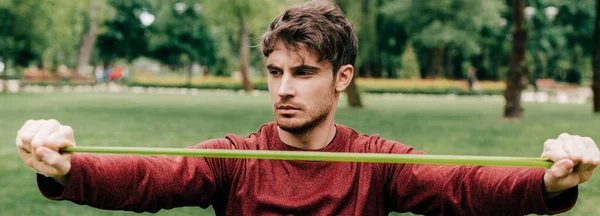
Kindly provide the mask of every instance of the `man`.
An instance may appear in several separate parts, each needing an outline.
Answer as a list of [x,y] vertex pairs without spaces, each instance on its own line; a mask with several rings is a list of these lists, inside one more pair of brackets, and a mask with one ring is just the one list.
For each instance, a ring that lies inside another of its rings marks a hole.
[[[345,163],[243,159],[223,159],[186,157],[76,154],[58,153],[58,149],[75,145],[73,130],[53,120],[30,121],[19,130],[16,142],[23,161],[41,174],[37,176],[38,185],[43,195],[53,200],[67,200],[99,208],[154,212],[181,206],[199,206],[205,208],[212,205],[217,215],[385,215],[392,211],[432,215],[510,215],[558,213],[572,208],[576,200],[578,191],[577,185],[589,179],[600,160],[600,154],[594,140],[565,134],[545,142],[542,156],[556,162],[549,170],[539,169],[430,165],[381,164],[375,163]],[[289,9],[274,20],[264,37],[262,46],[270,74],[268,82],[276,122],[265,124],[256,132],[244,138],[233,135],[200,143],[192,148],[342,152],[413,154],[421,153],[398,142],[361,134],[345,126],[333,123],[339,95],[348,85],[353,76],[358,43],[352,26],[337,6],[326,2],[311,2]]]

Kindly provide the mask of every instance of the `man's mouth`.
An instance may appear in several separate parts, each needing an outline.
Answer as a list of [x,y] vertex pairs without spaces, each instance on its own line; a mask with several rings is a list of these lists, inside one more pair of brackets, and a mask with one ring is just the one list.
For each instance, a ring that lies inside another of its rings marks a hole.
[[297,114],[299,111],[300,113],[300,108],[296,107],[298,106],[288,105],[278,105],[277,107],[276,105],[277,111],[278,113],[282,115],[290,115]]
[[286,110],[299,110],[299,108],[295,106],[289,105],[281,105],[277,106],[277,109]]

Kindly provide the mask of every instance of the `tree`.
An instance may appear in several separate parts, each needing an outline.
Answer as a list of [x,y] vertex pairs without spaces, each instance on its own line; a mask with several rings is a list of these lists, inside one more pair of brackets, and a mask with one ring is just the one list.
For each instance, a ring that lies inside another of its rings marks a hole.
[[150,39],[150,56],[173,68],[183,68],[187,67],[186,74],[186,86],[191,86],[192,71],[193,65],[200,64],[206,67],[216,65],[214,44],[213,39],[208,30],[202,4],[196,1],[173,1],[161,1],[160,9],[157,11],[156,20]]
[[399,58],[402,53],[408,37],[405,31],[404,26],[395,19],[382,12],[382,7],[393,0],[362,0],[357,3],[346,0],[337,0],[336,2],[342,9],[348,19],[352,20],[360,43],[360,48],[358,51],[357,59],[355,64],[357,77],[392,78],[396,77],[397,68],[400,64]]
[[6,59],[13,62],[17,66],[28,66],[32,63],[50,68],[62,63],[72,68],[76,63],[77,48],[79,41],[72,38],[78,38],[82,33],[82,22],[79,16],[84,9],[82,1],[77,1],[73,2],[64,0],[46,1],[22,0],[24,1],[13,1],[10,4],[2,3],[10,12],[10,17],[7,21],[10,25],[8,30],[11,36],[7,44],[11,44],[7,52],[10,53]]
[[[404,26],[409,34],[409,39],[414,42],[414,46],[425,50],[421,52],[427,62],[431,62],[432,68],[432,74],[425,75],[436,78],[442,76],[443,65],[452,53],[453,50],[460,50],[454,53],[459,53],[468,57],[480,53],[481,49],[480,43],[481,39],[481,32],[484,27],[493,28],[499,28],[500,13],[504,6],[499,2],[495,0],[472,0],[452,1],[448,0],[440,1],[398,0],[396,1],[390,1],[384,4],[381,11],[387,16],[393,18]],[[459,65],[463,62],[458,62],[453,64]]]
[[246,91],[250,91],[252,88],[250,68],[265,71],[265,66],[259,61],[250,62],[251,59],[256,60],[262,54],[258,48],[260,43],[261,35],[266,31],[268,26],[278,14],[282,13],[284,9],[294,3],[298,3],[303,2],[298,0],[285,0],[275,1],[253,0],[230,0],[226,1],[207,1],[206,4],[207,17],[211,26],[218,26],[210,31],[217,32],[221,37],[215,37],[215,47],[219,47],[217,57],[217,61],[221,66],[233,56],[238,56],[237,66],[242,77],[242,83]]
[[596,16],[594,24],[595,28],[593,38],[594,42],[593,63],[593,79],[592,83],[593,97],[593,112],[600,113],[600,0],[596,0]]
[[14,15],[10,9],[10,2],[5,0],[0,2],[0,64],[3,64],[3,68],[4,72],[0,71],[0,84],[4,87],[0,88],[0,92],[5,92],[7,88],[7,68],[6,70],[7,61],[12,57],[12,53],[14,49],[15,45],[15,41],[11,33],[13,22],[12,22]]
[[399,77],[402,78],[415,79],[419,78],[419,71],[420,71],[416,54],[411,44],[409,44],[405,50],[405,51],[401,58],[401,69]]
[[513,37],[512,46],[512,52],[509,65],[510,68],[506,82],[507,87],[504,94],[506,100],[504,112],[504,118],[520,118],[522,110],[521,103],[521,93],[528,83],[528,78],[526,66],[526,61],[525,57],[526,51],[527,33],[525,29],[525,16],[524,12],[525,8],[525,0],[513,0],[512,5],[513,28],[512,33]]
[[247,24],[247,17],[250,11],[250,7],[246,1],[241,1],[245,3],[240,3],[239,1],[235,1],[237,7],[234,9],[237,10],[233,13],[237,15],[239,26],[239,37],[240,41],[239,62],[240,71],[242,78],[243,85],[243,89],[247,92],[251,92],[253,89],[253,87],[249,77],[249,42],[249,36]]
[[356,33],[361,42],[360,47],[362,48],[358,50],[358,57],[356,67],[356,75],[362,77],[367,77],[382,78],[382,70],[381,66],[382,64],[381,53],[378,41],[379,41],[378,32],[380,25],[379,7],[382,3],[382,0],[360,0],[360,28],[358,28]]
[[104,21],[102,30],[97,39],[96,47],[99,53],[99,58],[104,62],[105,66],[109,66],[115,59],[122,58],[131,61],[138,57],[147,55],[149,43],[149,28],[141,22],[140,16],[143,14],[151,15],[154,11],[153,5],[149,1],[137,0],[124,1],[116,0],[111,0],[107,3],[113,8],[115,13],[113,17]]
[[[268,3],[265,2],[261,3],[253,1],[229,0],[225,2],[207,2],[208,10],[211,15],[208,16],[213,17],[212,23],[225,23],[224,28],[227,28],[228,32],[234,33],[237,37],[233,40],[238,43],[237,51],[231,51],[238,54],[238,69],[242,79],[242,84],[244,91],[249,92],[253,90],[253,87],[250,79],[249,68],[249,58],[250,48],[249,35],[252,27],[249,27],[250,18],[251,20],[254,15],[258,15],[259,12],[257,6],[262,5],[268,8]],[[234,22],[232,19],[232,14],[235,20]]]
[[[355,67],[354,75],[349,84],[349,85],[345,91],[347,95],[348,101],[348,105],[349,107],[358,108],[362,108],[363,106],[359,91],[358,90],[356,84],[356,80],[358,76],[356,68]],[[341,8],[344,13],[347,10],[343,10],[347,8],[346,3],[341,0],[336,0],[336,4]]]
[[77,69],[76,70],[76,74],[80,75],[84,75],[85,71],[88,66],[91,54],[92,54],[98,32],[98,12],[100,1],[98,0],[89,0],[88,4],[89,10],[89,24],[88,22],[89,27],[87,32],[83,38],[82,42],[79,49]]

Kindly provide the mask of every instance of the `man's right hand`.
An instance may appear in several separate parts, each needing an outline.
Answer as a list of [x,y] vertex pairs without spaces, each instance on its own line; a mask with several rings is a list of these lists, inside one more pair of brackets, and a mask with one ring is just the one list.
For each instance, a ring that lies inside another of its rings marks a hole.
[[71,159],[72,153],[60,153],[59,149],[67,147],[72,147],[76,145],[73,130],[70,126],[61,125],[57,120],[52,119],[50,120],[28,120],[17,133],[16,144],[23,162],[41,174],[53,178],[62,185],[66,185],[66,177],[71,168]]

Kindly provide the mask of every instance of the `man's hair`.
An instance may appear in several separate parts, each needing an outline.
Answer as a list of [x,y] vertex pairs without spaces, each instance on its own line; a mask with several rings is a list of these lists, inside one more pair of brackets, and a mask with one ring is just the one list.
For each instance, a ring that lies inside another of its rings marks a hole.
[[356,59],[358,46],[358,40],[350,21],[344,17],[342,10],[332,2],[324,1],[315,1],[306,3],[288,9],[271,23],[267,32],[263,35],[262,42],[262,50],[265,57],[272,53],[277,41],[282,41],[286,48],[295,50],[304,48],[318,56],[318,61],[328,60],[332,65],[334,76],[340,67],[347,64],[354,65]]

